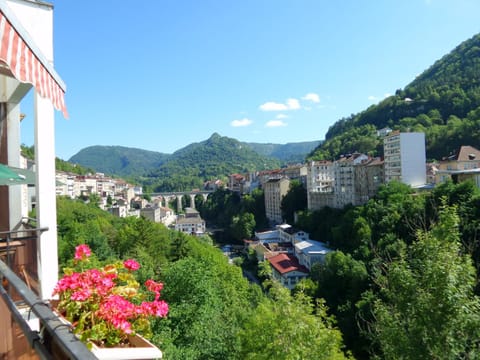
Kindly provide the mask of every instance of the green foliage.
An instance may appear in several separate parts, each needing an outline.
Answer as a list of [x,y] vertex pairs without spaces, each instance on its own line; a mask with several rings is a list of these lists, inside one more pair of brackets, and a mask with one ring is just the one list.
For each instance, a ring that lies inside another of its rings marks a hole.
[[326,255],[325,263],[314,267],[311,272],[312,279],[317,282],[317,288],[316,297],[325,299],[326,303],[331,310],[338,322],[338,325],[344,336],[346,345],[356,353],[365,355],[364,345],[367,340],[362,335],[355,321],[351,321],[356,317],[356,304],[361,299],[362,293],[369,287],[369,276],[366,266],[363,261],[353,259],[350,254],[345,254],[340,251],[334,251]]
[[59,260],[61,265],[65,264],[67,260],[73,257],[75,251],[75,247],[80,244],[87,244],[94,250],[98,258],[102,260],[112,257],[114,253],[109,245],[113,242],[116,235],[116,230],[113,224],[117,223],[117,219],[110,214],[92,205],[87,205],[82,202],[72,200],[67,198],[57,197],[57,224]]
[[343,359],[350,358],[342,352],[343,347],[341,333],[335,328],[333,320],[328,316],[326,308],[321,301],[314,306],[310,298],[299,292],[292,297],[285,288],[274,286],[271,290],[271,298],[265,298],[259,305],[246,323],[244,329],[240,332],[239,337],[242,344],[238,359],[276,359],[280,360],[301,359]]
[[33,145],[29,147],[24,144],[21,144],[21,154],[25,157],[30,160],[34,160],[35,158],[35,149]]
[[303,163],[306,156],[309,153],[321,143],[321,141],[312,141],[310,142],[289,143],[281,145],[275,144],[245,143],[250,147],[256,152],[263,156],[276,158],[284,163]]
[[[175,152],[167,161],[151,171],[148,176],[155,179],[151,185],[157,191],[192,190],[191,184],[201,188],[204,180],[223,178],[232,173],[242,173],[257,170],[271,169],[280,167],[280,162],[272,158],[268,158],[260,155],[237,140],[226,137],[222,137],[215,133],[209,139],[199,143],[194,143]],[[170,180],[173,176],[174,182]]]
[[264,227],[266,222],[263,191],[259,190],[253,191],[251,195],[246,195],[241,197],[236,193],[226,189],[217,189],[215,192],[209,195],[207,201],[199,206],[198,208],[203,219],[212,224],[225,229],[230,236],[240,242],[246,238],[250,238],[253,234],[253,230]]
[[164,273],[165,288],[162,296],[170,304],[169,323],[172,336],[169,347],[165,348],[165,355],[170,359],[234,359],[240,350],[240,344],[237,334],[252,308],[249,292],[249,286],[238,267],[229,265],[223,255],[212,248],[208,251],[202,250],[203,255],[192,253],[187,257],[171,264]]
[[454,207],[446,207],[441,210],[438,223],[428,232],[418,232],[418,241],[411,245],[406,253],[402,253],[400,258],[390,263],[376,275],[375,281],[380,288],[380,298],[375,301],[374,308],[375,321],[373,325],[375,341],[379,343],[383,359],[440,359],[477,358],[480,350],[480,299],[472,293],[476,282],[475,271],[469,256],[463,253],[459,242],[458,217]]
[[94,169],[98,172],[101,172],[112,175],[126,176],[145,173],[145,172],[162,164],[169,156],[169,155],[156,152],[138,149],[119,146],[92,146],[83,149],[69,159],[69,163],[79,164]]
[[307,210],[307,191],[303,185],[299,180],[292,180],[290,183],[290,188],[286,195],[282,198],[281,203],[282,218],[286,220],[287,223],[292,224],[294,223],[294,214],[299,211]]
[[240,216],[234,216],[232,219],[231,229],[231,233],[233,237],[237,242],[241,242],[245,239],[249,239],[252,237],[255,226],[255,222],[254,215],[246,212],[241,214]]

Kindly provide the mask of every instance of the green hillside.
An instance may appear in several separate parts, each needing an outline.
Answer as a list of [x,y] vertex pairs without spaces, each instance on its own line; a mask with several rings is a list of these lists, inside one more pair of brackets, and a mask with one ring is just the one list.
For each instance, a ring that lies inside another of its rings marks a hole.
[[160,166],[170,155],[141,149],[118,146],[92,146],[83,149],[69,159],[69,162],[91,168],[95,169],[96,171],[108,174],[122,176],[130,176],[139,174],[143,174],[153,168]]
[[456,150],[462,145],[480,146],[480,33],[457,47],[434,64],[403,89],[397,90],[394,95],[360,113],[338,120],[327,132],[325,142],[313,151],[308,157],[314,159],[335,159],[341,154],[358,151],[373,154],[382,155],[382,143],[376,134],[376,130],[386,127],[396,130],[426,132],[427,159],[438,159]]
[[314,149],[321,144],[321,141],[312,141],[308,142],[303,142],[280,144],[276,144],[268,143],[270,144],[254,143],[244,143],[253,149],[256,152],[264,156],[276,158],[284,163],[299,163],[303,162],[308,154]]
[[210,138],[204,141],[191,144],[171,154],[166,154],[138,149],[119,146],[93,146],[85,148],[70,158],[69,162],[110,175],[125,177],[144,186],[146,191],[166,191],[187,190],[203,187],[204,181],[215,179],[227,179],[228,174],[278,168],[285,164],[303,162],[310,151],[318,145],[320,141],[279,144],[246,143],[214,133]]
[[277,168],[281,166],[278,160],[260,155],[244,144],[233,138],[223,137],[215,132],[210,138],[202,142],[191,144],[173,153],[170,158],[158,167],[147,174],[142,180],[144,184],[151,187],[153,191],[189,190],[193,188],[198,188],[202,187],[204,181],[213,179],[222,178],[226,179],[226,176],[233,173]]

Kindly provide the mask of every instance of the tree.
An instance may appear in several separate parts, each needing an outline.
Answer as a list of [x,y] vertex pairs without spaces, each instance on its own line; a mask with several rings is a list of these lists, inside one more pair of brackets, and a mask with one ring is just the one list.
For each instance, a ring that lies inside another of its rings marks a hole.
[[252,235],[255,228],[255,222],[254,215],[250,213],[244,213],[239,216],[235,216],[232,218],[231,231],[233,238],[239,242],[243,241],[245,239],[250,239]]
[[342,351],[343,347],[341,333],[334,325],[333,319],[327,315],[327,310],[322,301],[318,303],[315,311],[311,298],[300,292],[292,296],[289,291],[278,284],[274,285],[270,290],[271,298],[265,298],[256,309],[252,316],[248,318],[243,330],[239,334],[241,349],[238,358],[243,359],[267,360],[274,359],[278,360],[303,359],[344,359],[349,358]]
[[288,223],[293,224],[294,222],[294,214],[298,211],[307,209],[307,192],[305,188],[302,183],[298,180],[292,180],[290,183],[290,187],[288,192],[282,199],[281,204],[282,216]]
[[429,231],[417,232],[417,239],[400,258],[387,265],[385,269],[377,274],[375,279],[380,289],[380,297],[374,302],[373,311],[376,320],[373,325],[373,334],[385,359],[444,359],[477,358],[480,350],[480,299],[472,293],[476,282],[475,269],[469,256],[461,251],[458,227],[459,220],[455,207],[443,206],[440,211],[438,223]]
[[366,266],[362,261],[353,259],[350,254],[345,254],[340,251],[335,251],[327,254],[324,264],[312,268],[312,276],[317,280],[318,288],[317,296],[325,299],[327,305],[338,321],[338,325],[344,336],[346,345],[357,355],[364,352],[363,345],[366,339],[361,336],[355,320],[356,304],[361,298],[362,293],[367,289],[369,278]]
[[165,271],[163,276],[165,287],[162,293],[162,297],[170,306],[168,321],[169,330],[163,329],[169,337],[161,339],[168,344],[163,348],[168,359],[234,359],[240,350],[240,341],[237,334],[246,318],[250,313],[251,303],[248,282],[243,278],[240,267],[231,266],[220,252],[212,247],[196,243],[194,246],[202,247],[194,258],[190,256],[172,263]]

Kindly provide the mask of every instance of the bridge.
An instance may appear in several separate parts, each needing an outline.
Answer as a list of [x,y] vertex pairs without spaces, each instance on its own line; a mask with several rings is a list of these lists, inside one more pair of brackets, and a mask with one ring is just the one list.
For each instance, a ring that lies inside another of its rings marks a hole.
[[161,202],[160,205],[167,207],[169,202],[175,199],[177,200],[177,208],[178,210],[182,209],[182,199],[185,195],[190,197],[190,207],[195,209],[195,196],[200,195],[203,197],[204,201],[207,201],[208,195],[214,192],[214,190],[191,190],[193,191],[169,192],[149,193],[143,195],[147,195],[153,198],[162,198],[166,203]]

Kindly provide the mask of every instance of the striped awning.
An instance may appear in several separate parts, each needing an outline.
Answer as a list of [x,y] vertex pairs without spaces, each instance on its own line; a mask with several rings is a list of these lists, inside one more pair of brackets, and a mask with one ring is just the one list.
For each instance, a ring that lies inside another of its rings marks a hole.
[[0,9],[0,61],[4,62],[9,68],[14,77],[20,82],[32,84],[41,96],[50,99],[57,110],[62,111],[65,118],[69,118],[64,98],[64,91],[55,78],[56,77],[52,72],[33,50],[29,46],[26,40],[21,37],[19,33],[5,15],[3,10]]

